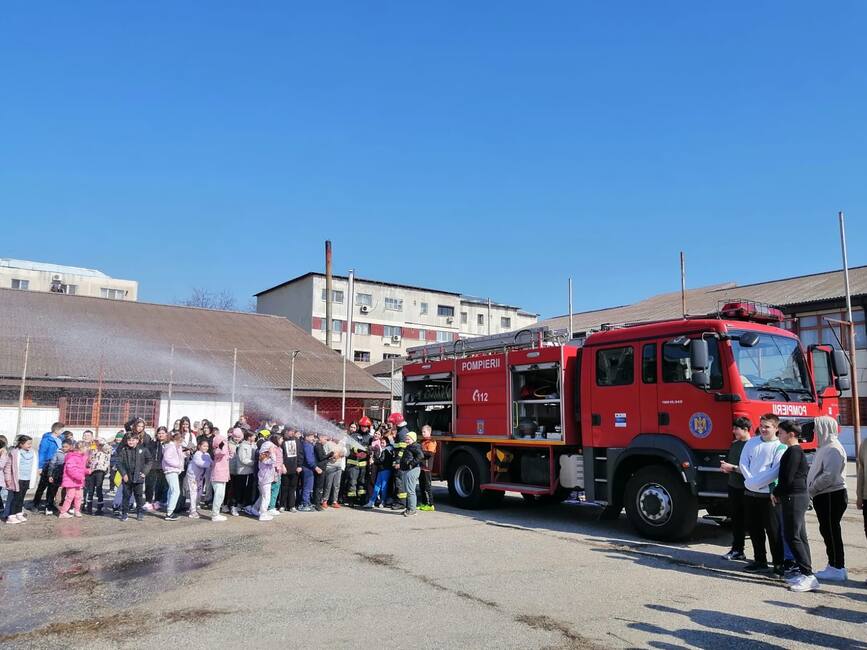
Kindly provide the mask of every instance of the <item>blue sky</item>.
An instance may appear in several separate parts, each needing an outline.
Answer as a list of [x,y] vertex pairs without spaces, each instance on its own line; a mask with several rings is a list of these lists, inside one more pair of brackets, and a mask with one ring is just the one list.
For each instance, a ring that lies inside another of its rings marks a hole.
[[863,37],[867,3],[852,1],[829,3],[574,2],[308,3],[261,2],[9,3],[0,17],[0,190],[3,230],[0,255],[98,268],[116,276],[140,280],[140,299],[168,303],[199,287],[232,292],[244,306],[253,293],[310,270],[323,270],[323,240],[334,240],[336,272],[487,296],[548,315],[566,312],[566,277],[575,277],[575,310],[621,304],[679,287],[678,250],[686,250],[690,287],[730,280],[746,283],[840,267],[836,211],[847,211],[851,264],[867,264],[867,128],[867,44]]

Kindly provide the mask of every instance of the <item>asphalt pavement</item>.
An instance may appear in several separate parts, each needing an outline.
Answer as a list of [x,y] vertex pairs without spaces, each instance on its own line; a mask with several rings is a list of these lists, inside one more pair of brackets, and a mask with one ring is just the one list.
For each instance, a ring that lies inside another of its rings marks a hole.
[[[0,527],[0,648],[210,648],[259,647],[504,648],[838,648],[867,649],[867,550],[860,513],[852,505],[843,519],[850,580],[842,584],[825,584],[818,593],[793,594],[778,580],[747,574],[720,556],[728,550],[729,532],[712,521],[701,521],[689,544],[660,544],[636,537],[626,520],[599,521],[597,508],[579,503],[539,506],[510,494],[497,509],[471,512],[448,507],[443,483],[436,487],[437,510],[406,517],[394,512],[345,510],[283,515],[268,523],[242,517],[221,523],[185,518],[171,524],[150,513],[144,522],[120,522],[109,517],[62,520],[34,513],[27,524]],[[822,569],[826,557],[812,512],[808,521],[814,564]]]

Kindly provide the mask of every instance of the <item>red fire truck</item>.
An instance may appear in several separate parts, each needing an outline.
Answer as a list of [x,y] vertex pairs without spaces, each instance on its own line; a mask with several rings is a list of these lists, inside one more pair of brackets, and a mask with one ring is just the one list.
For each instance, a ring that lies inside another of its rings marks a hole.
[[844,353],[825,345],[804,349],[796,336],[785,328],[781,311],[749,301],[725,304],[715,315],[605,327],[577,341],[543,327],[507,334],[411,348],[404,369],[404,415],[413,431],[428,423],[440,444],[434,471],[448,481],[450,500],[459,507],[475,509],[496,505],[507,491],[520,493],[529,501],[561,501],[573,491],[583,492],[586,500],[604,506],[603,516],[617,517],[624,506],[629,520],[643,536],[667,540],[685,538],[693,531],[700,508],[712,515],[724,516],[728,477],[719,468],[732,441],[731,426],[735,417],[746,416],[757,426],[760,414],[769,412],[800,422],[806,435],[805,449],[816,449],[812,434],[812,419],[822,414],[837,417],[839,392],[849,388],[848,366]]

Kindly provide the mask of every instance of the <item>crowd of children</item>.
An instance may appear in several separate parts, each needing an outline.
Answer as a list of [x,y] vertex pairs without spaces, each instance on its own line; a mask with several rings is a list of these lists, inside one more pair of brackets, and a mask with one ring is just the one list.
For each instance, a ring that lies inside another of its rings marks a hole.
[[[66,518],[103,514],[106,494],[112,497],[112,514],[127,522],[131,508],[139,521],[149,512],[163,512],[165,521],[176,521],[182,513],[196,520],[204,513],[215,523],[245,514],[266,522],[283,513],[312,512],[345,506],[400,509],[406,517],[434,507],[431,488],[431,469],[437,446],[426,426],[420,440],[397,412],[375,431],[367,416],[334,433],[273,424],[252,429],[243,417],[224,435],[208,421],[191,423],[187,416],[176,421],[171,431],[161,426],[150,436],[142,419],[131,420],[116,436],[113,445],[85,430],[79,442],[58,422],[42,439],[36,452],[31,437],[20,435],[11,449],[0,435],[0,487],[5,488],[1,519],[9,525],[27,522],[23,499],[39,469],[31,510]],[[823,415],[812,423],[819,445],[811,465],[800,446],[804,432],[796,422],[768,414],[761,416],[756,436],[752,436],[752,422],[741,416],[733,422],[734,441],[721,468],[729,477],[729,499],[733,544],[724,559],[746,562],[745,539],[749,534],[754,558],[743,569],[748,572],[775,574],[785,579],[792,591],[815,591],[822,581],[845,581],[847,574],[840,523],[848,504],[845,480],[847,456],[837,437],[837,420]],[[825,570],[813,572],[805,518],[812,503],[829,560]],[[861,446],[856,505],[862,510],[867,494],[867,451]]]
[[[838,439],[838,425],[835,419],[827,416],[817,417],[813,424],[819,447],[810,466],[800,445],[803,435],[801,425],[791,420],[781,420],[771,412],[760,418],[757,436],[751,437],[752,423],[745,417],[737,418],[733,424],[734,440],[726,461],[721,462],[721,470],[729,475],[729,501],[733,534],[732,549],[723,557],[733,561],[745,561],[745,537],[748,532],[753,549],[753,559],[743,569],[752,573],[768,573],[783,577],[792,591],[804,592],[818,589],[820,581],[847,581],[840,521],[848,503],[845,480],[847,456]],[[811,502],[815,510],[828,559],[827,568],[813,573],[805,520]],[[862,508],[863,473],[859,472],[857,507]],[[771,548],[771,565],[768,564],[767,547]],[[865,534],[867,534],[867,514],[865,514]]]
[[[19,524],[27,521],[23,503],[37,468],[40,474],[30,510],[64,518],[104,514],[106,495],[110,496],[112,513],[125,523],[132,512],[140,522],[147,512],[163,512],[165,521],[176,521],[182,513],[196,520],[204,513],[214,523],[245,514],[266,522],[285,512],[313,512],[350,506],[362,508],[391,507],[410,517],[420,510],[434,510],[431,488],[431,464],[437,448],[429,427],[423,427],[421,440],[408,429],[401,413],[394,413],[374,432],[371,420],[365,416],[345,429],[315,431],[268,423],[253,430],[243,416],[225,435],[209,421],[192,422],[186,416],[176,421],[171,431],[161,426],[150,436],[142,419],[131,419],[111,444],[86,430],[79,441],[59,422],[41,439],[37,453],[29,436],[19,436],[13,448],[7,449],[7,440],[0,435],[0,485],[7,493],[0,507],[4,523]],[[421,505],[416,494],[421,482]]]

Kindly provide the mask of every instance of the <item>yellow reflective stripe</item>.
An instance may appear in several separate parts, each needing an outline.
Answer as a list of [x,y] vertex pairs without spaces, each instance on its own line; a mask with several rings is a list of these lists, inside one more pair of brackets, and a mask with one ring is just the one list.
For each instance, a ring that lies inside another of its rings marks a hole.
[[398,499],[404,499],[407,497],[407,493],[403,492],[405,493],[398,493],[397,496]]
[[364,495],[366,494],[366,490],[364,489],[359,489],[357,493],[359,495]]

